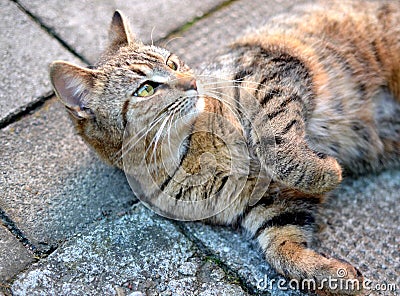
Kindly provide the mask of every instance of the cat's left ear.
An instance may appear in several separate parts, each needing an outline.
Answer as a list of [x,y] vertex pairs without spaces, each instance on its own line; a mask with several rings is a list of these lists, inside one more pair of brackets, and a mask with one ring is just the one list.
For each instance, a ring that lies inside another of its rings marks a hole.
[[113,15],[111,24],[109,30],[109,40],[108,51],[116,51],[121,47],[126,46],[133,43],[135,39],[130,28],[129,23],[123,13],[118,10],[116,10]]
[[93,91],[95,77],[99,72],[95,70],[85,68],[63,61],[56,61],[50,64],[50,79],[57,96],[73,116],[78,119],[88,119],[94,116],[93,112],[88,108],[87,103]]

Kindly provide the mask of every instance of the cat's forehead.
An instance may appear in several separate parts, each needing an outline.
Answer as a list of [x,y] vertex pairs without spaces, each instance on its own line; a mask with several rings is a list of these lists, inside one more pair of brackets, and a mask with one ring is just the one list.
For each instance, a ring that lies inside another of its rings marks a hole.
[[113,56],[105,63],[109,66],[120,66],[121,64],[128,65],[137,63],[141,63],[145,62],[151,64],[163,63],[167,60],[171,53],[166,49],[151,45],[147,46],[139,46],[141,47],[133,46],[129,46],[122,48]]

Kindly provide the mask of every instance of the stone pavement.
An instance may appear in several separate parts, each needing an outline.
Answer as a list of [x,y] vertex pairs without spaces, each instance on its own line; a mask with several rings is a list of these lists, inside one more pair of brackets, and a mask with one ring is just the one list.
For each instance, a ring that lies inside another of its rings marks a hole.
[[[131,191],[122,172],[102,164],[75,134],[64,110],[54,97],[48,80],[47,67],[52,60],[61,59],[83,64],[94,62],[104,44],[109,22],[115,9],[120,9],[128,15],[135,32],[143,41],[166,45],[195,67],[216,52],[219,48],[245,31],[247,27],[265,22],[270,17],[291,8],[293,1],[285,0],[244,0],[230,1],[216,0],[196,1],[192,0],[110,1],[0,0],[0,50],[2,60],[0,64],[0,155],[1,163],[0,186],[0,295],[265,295],[304,295],[300,292],[280,290],[267,279],[282,279],[263,259],[255,244],[243,234],[227,228],[209,226],[198,223],[182,223],[165,219],[154,214],[140,204]],[[400,169],[345,181],[325,207],[322,218],[324,227],[319,234],[318,249],[353,262],[375,284],[397,284],[397,294],[400,290],[400,202]],[[375,292],[370,295],[396,295],[395,291]]]

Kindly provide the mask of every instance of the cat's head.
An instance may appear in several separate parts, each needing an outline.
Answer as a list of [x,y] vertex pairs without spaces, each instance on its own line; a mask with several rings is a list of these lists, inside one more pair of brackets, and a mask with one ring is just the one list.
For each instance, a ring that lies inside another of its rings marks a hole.
[[128,24],[122,14],[116,10],[112,20],[109,33],[109,45],[99,63],[94,68],[87,68],[60,61],[53,62],[50,67],[50,78],[57,96],[65,106],[69,113],[78,132],[89,146],[93,147],[100,156],[107,162],[122,168],[121,150],[123,141],[124,131],[128,123],[136,125],[140,129],[145,129],[150,126],[160,111],[166,108],[180,108],[179,113],[190,113],[196,114],[201,105],[197,82],[190,68],[181,61],[177,56],[162,48],[143,44],[133,36]]

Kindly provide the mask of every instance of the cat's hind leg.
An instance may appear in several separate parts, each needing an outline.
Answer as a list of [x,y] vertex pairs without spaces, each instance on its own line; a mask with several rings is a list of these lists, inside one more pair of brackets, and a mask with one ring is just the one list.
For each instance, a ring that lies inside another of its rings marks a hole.
[[243,213],[242,225],[259,243],[265,255],[267,261],[280,273],[290,280],[295,280],[300,288],[315,290],[319,295],[355,295],[361,293],[363,276],[357,269],[347,262],[323,255],[313,250],[308,247],[313,235],[315,223],[314,217],[320,198],[305,197],[295,198],[296,192],[288,190],[280,193],[281,197],[276,197],[272,199],[263,199]]

